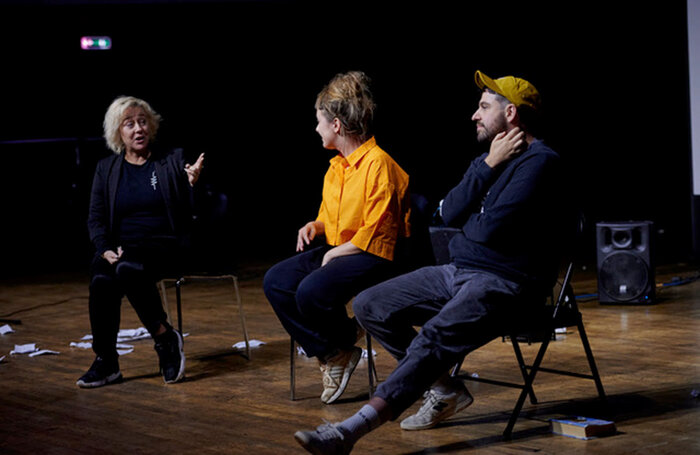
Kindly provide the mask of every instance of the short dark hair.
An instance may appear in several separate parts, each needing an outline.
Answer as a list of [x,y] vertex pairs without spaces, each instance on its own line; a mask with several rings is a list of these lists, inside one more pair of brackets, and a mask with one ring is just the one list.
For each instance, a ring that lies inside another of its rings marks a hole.
[[504,96],[496,92],[489,88],[484,88],[484,91],[494,95],[496,99],[496,100],[501,106],[505,108],[508,104],[514,104]]
[[[541,132],[542,126],[541,114],[537,111],[525,105],[520,106],[516,106],[522,128],[534,136],[538,136]],[[515,104],[502,95],[488,88],[484,88],[484,91],[493,94],[498,103],[504,108],[509,104]]]

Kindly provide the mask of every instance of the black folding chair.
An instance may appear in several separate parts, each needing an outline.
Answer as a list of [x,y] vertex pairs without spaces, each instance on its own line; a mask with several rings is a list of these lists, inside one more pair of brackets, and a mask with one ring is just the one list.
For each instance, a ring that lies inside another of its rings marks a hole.
[[[573,261],[568,266],[557,298],[551,304],[541,306],[538,312],[526,321],[520,321],[518,325],[505,328],[501,335],[503,342],[509,337],[523,379],[522,383],[508,382],[464,374],[460,375],[462,361],[453,368],[452,375],[461,379],[520,389],[520,394],[503,433],[504,437],[509,438],[528,395],[532,404],[537,404],[537,399],[532,386],[538,371],[593,380],[601,400],[606,398],[600,377],[571,284]],[[576,327],[586,355],[591,374],[587,374],[542,367],[541,365],[550,343],[554,338],[556,328]],[[460,229],[445,227],[430,227],[430,235],[436,262],[441,265],[450,261],[448,246],[449,242]],[[520,346],[523,339],[530,344],[539,342],[541,345],[532,365],[526,364]],[[582,230],[583,219],[579,219],[578,231]]]
[[224,193],[217,191],[211,187],[207,187],[200,195],[198,200],[199,212],[193,223],[193,240],[195,244],[192,252],[183,267],[189,271],[181,271],[175,276],[162,278],[158,283],[162,302],[170,323],[172,322],[166,288],[174,284],[176,293],[176,302],[178,330],[182,333],[182,288],[184,284],[198,282],[219,282],[232,285],[231,290],[232,303],[237,306],[245,347],[244,356],[250,361],[250,348],[249,339],[245,316],[241,300],[237,275],[233,274],[228,261],[230,254],[227,240],[230,236],[230,215],[228,197]]
[[[554,304],[542,306],[540,311],[527,321],[504,331],[503,335],[510,339],[523,379],[522,383],[502,381],[468,375],[459,375],[461,363],[455,366],[452,375],[461,379],[520,389],[521,391],[503,434],[505,438],[510,438],[515,424],[528,395],[532,404],[537,404],[537,399],[533,390],[533,383],[538,372],[543,372],[593,380],[600,398],[606,400],[605,393],[585,329],[582,316],[579,310],[571,284],[573,263],[569,263],[561,289]],[[587,374],[551,368],[546,368],[541,365],[550,343],[554,338],[556,328],[576,327],[586,355],[591,374]],[[519,340],[527,339],[529,343],[540,342],[541,345],[533,362],[530,366],[525,363],[520,347]]]
[[232,287],[232,295],[233,303],[237,305],[238,312],[244,339],[245,351],[244,356],[250,361],[250,345],[245,316],[241,300],[238,283],[238,279],[235,275],[227,274],[219,275],[187,275],[176,278],[164,278],[158,282],[159,290],[161,294],[161,299],[165,308],[168,319],[172,322],[166,290],[169,284],[174,284],[176,289],[176,306],[178,330],[183,334],[182,319],[182,287],[185,283],[202,282],[218,282],[231,283]]

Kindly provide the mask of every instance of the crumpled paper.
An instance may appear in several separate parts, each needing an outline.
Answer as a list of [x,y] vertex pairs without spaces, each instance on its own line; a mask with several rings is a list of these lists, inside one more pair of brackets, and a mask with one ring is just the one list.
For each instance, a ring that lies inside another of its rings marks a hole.
[[40,350],[36,347],[36,343],[28,343],[30,344],[15,345],[15,349],[10,352],[10,355],[24,354],[28,354],[30,358],[40,355],[49,354],[53,354],[57,355],[61,353],[60,352],[44,349]]
[[[133,352],[135,346],[123,343],[127,341],[134,341],[144,339],[151,338],[150,334],[143,326],[135,329],[120,329],[117,336],[117,353],[121,356]],[[93,336],[90,333],[81,338],[81,341],[77,342],[71,342],[69,346],[84,349],[91,349]],[[186,337],[190,334],[186,333],[182,337]]]
[[[248,344],[250,348],[255,348],[260,346],[266,344],[265,342],[258,340],[253,339],[255,340],[249,340]],[[241,341],[236,343],[232,346],[235,349],[242,350],[240,349],[245,349],[245,341]]]
[[[135,329],[123,329],[119,330],[117,337],[117,342],[119,343],[129,341],[133,341],[141,339],[150,338],[151,336],[149,332],[143,327],[140,327]],[[93,338],[91,334],[88,334],[81,338],[82,341],[92,340]]]

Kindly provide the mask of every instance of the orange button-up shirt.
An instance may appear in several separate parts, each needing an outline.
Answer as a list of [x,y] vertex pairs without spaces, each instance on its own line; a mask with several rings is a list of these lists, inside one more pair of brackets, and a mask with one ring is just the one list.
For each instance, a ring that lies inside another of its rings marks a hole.
[[377,145],[373,136],[346,158],[339,154],[330,160],[330,166],[324,178],[323,197],[317,220],[324,223],[326,242],[334,247],[349,241],[362,250],[389,260],[393,260],[397,237],[408,237],[410,233],[409,217],[410,213],[410,203],[408,189],[409,177],[393,159]]

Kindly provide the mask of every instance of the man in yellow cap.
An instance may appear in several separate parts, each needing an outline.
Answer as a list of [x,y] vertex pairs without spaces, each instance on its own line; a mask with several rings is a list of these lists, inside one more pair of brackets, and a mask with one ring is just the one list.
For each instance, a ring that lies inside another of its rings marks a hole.
[[[550,294],[558,273],[561,228],[559,156],[533,134],[541,104],[539,92],[526,80],[510,76],[494,79],[477,70],[475,80],[482,93],[473,117],[479,142],[490,144],[490,148],[470,164],[463,178],[441,201],[440,212],[444,224],[460,229],[449,243],[451,263],[422,268],[379,284],[360,293],[353,302],[354,313],[362,326],[398,360],[398,366],[378,388],[374,396],[356,414],[341,422],[322,425],[315,430],[296,432],[295,439],[308,451],[317,454],[347,454],[360,438],[386,421],[396,419],[423,394],[424,401],[418,412],[402,420],[401,428],[405,430],[427,430],[470,405],[474,401],[462,382],[451,377],[448,371],[469,353],[499,336],[505,324],[525,317]],[[422,327],[417,334],[414,326]]]

